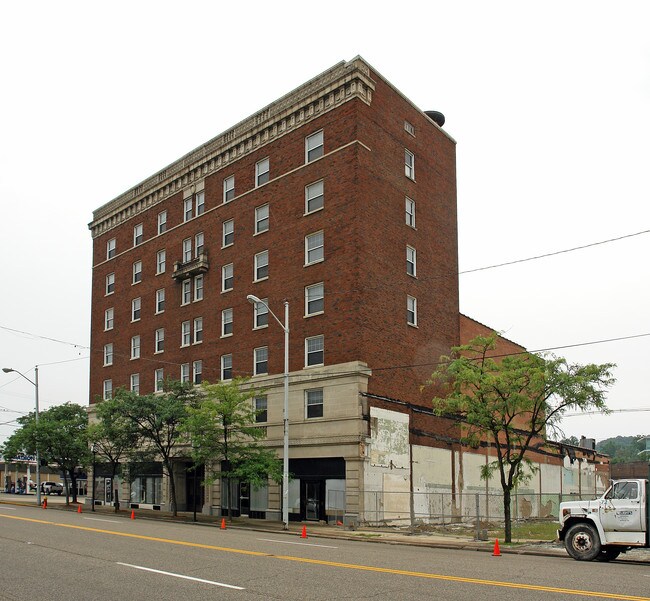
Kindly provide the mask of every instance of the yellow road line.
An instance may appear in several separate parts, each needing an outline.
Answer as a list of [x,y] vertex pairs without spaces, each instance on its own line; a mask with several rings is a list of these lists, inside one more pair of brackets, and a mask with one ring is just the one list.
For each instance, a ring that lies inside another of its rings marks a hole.
[[205,549],[258,557],[267,557],[287,561],[355,570],[398,575],[444,581],[544,592],[578,596],[588,596],[609,599],[617,599],[627,601],[650,601],[650,597],[645,597],[576,589],[571,589],[538,585],[470,578],[429,573],[344,563],[259,552],[220,546],[120,532],[70,524],[51,522],[45,520],[0,514],[1,518],[54,526],[102,534],[181,546]]

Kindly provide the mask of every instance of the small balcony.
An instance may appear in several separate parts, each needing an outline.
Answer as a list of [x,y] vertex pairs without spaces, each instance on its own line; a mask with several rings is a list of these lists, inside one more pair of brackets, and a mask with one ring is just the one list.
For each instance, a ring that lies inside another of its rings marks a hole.
[[179,280],[186,279],[207,272],[209,268],[208,257],[207,252],[201,252],[197,257],[184,263],[178,261],[174,262],[172,278]]

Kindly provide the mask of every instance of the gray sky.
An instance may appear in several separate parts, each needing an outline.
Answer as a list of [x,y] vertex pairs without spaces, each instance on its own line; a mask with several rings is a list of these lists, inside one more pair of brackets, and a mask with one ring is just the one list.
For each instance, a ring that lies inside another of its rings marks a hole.
[[[41,409],[65,402],[88,403],[91,237],[87,227],[94,209],[335,63],[361,55],[420,108],[443,111],[447,130],[457,141],[460,269],[464,271],[573,248],[650,230],[649,146],[650,142],[650,4],[645,1],[473,1],[396,3],[379,11],[377,2],[207,2],[55,2],[5,3],[2,10],[0,124],[0,250],[4,265],[0,311],[0,367],[14,367],[33,379],[33,366],[38,363]],[[650,336],[593,344],[589,343],[650,333],[650,232],[598,246],[460,276],[461,311],[532,350],[566,347],[555,352],[577,362],[615,362],[618,381],[608,397],[612,416],[573,416],[564,421],[565,434],[601,438],[650,432],[650,401],[646,378]],[[0,443],[12,432],[11,420],[33,409],[33,387],[15,374],[0,374]]]

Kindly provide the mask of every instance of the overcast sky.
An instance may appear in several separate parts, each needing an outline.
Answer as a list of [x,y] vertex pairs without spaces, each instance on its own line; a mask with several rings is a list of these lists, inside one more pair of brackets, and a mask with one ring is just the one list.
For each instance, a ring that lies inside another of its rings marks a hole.
[[[300,2],[115,1],[110,3],[33,1],[4,3],[1,13],[0,169],[2,286],[0,297],[0,367],[13,367],[32,379],[38,364],[41,410],[68,401],[87,405],[92,241],[88,228],[92,211],[160,169],[341,60],[360,55],[423,110],[441,110],[446,116],[445,130],[457,141],[460,272],[625,237],[617,241],[507,266],[460,274],[460,310],[531,350],[558,348],[555,352],[577,362],[615,362],[618,381],[609,394],[610,416],[575,416],[564,420],[565,434],[602,439],[617,435],[650,434],[650,395],[646,378],[650,353],[650,35],[650,4],[646,1],[465,1],[393,3],[334,1],[319,4]],[[33,387],[18,376],[0,373],[0,443],[13,432],[12,420],[33,409]]]

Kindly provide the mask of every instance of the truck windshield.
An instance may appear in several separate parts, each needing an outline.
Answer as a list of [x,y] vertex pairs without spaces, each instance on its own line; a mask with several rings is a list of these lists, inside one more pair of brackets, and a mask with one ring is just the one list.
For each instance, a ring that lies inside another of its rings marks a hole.
[[638,482],[615,482],[606,495],[605,498],[610,499],[638,499]]

